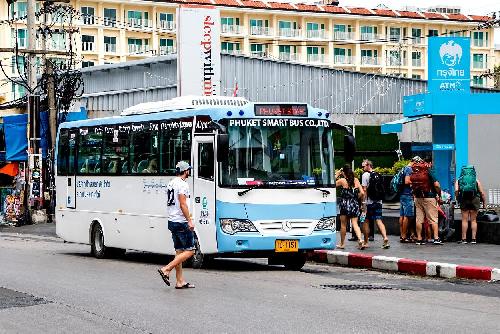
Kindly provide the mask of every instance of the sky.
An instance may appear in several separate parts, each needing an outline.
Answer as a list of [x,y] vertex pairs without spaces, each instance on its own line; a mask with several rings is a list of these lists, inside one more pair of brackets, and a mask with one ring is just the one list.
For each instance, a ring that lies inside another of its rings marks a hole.
[[[339,0],[341,6],[355,6],[373,8],[380,4],[384,4],[390,8],[399,9],[406,6],[425,8],[438,5],[453,6],[461,7],[463,14],[471,14],[482,15],[500,11],[500,0],[473,0],[475,1],[467,0]],[[500,29],[496,29],[495,34],[495,43],[500,45]]]

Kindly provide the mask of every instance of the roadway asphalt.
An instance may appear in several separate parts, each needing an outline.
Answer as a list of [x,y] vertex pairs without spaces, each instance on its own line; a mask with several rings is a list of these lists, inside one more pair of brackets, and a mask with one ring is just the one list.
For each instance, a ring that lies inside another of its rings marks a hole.
[[176,290],[165,286],[155,269],[167,261],[168,257],[138,252],[128,252],[123,259],[97,260],[89,256],[89,246],[63,243],[60,239],[45,234],[38,225],[38,234],[14,232],[10,229],[0,228],[0,333],[229,333],[325,333],[395,333],[399,332],[418,333],[426,332],[489,333],[498,332],[500,292],[500,284],[466,281],[422,278],[308,263],[302,272],[287,271],[278,266],[267,266],[263,260],[217,260],[210,269],[198,270],[186,269],[186,276],[197,288],[188,290]]

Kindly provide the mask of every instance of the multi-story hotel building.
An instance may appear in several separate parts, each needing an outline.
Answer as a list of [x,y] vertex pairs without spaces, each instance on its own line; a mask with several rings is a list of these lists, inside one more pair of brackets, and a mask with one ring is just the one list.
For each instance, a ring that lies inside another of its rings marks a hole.
[[[221,22],[221,48],[223,52],[327,66],[347,70],[388,74],[400,74],[409,78],[427,79],[427,36],[450,35],[471,37],[471,65],[473,84],[480,86],[492,86],[493,80],[479,76],[485,71],[493,68],[495,61],[494,32],[492,28],[477,30],[478,24],[488,21],[490,17],[465,14],[356,8],[328,5],[297,4],[247,0],[198,0],[160,1],[137,0],[131,1],[109,0],[71,0],[71,4],[82,14],[76,25],[81,29],[75,46],[82,67],[133,60],[176,52],[176,8],[181,4],[190,3],[214,5],[220,8]],[[26,15],[26,2],[18,0],[8,8],[5,1],[0,1],[0,20],[18,18],[12,26],[5,24],[0,25],[0,47],[11,47],[16,41],[20,48],[27,46]],[[7,99],[18,98],[23,92],[20,86],[6,84],[5,80],[0,79],[0,94],[10,94]],[[54,32],[49,45],[49,49],[66,50],[67,36]],[[11,75],[17,75],[12,54],[1,53],[2,63],[11,65]]]

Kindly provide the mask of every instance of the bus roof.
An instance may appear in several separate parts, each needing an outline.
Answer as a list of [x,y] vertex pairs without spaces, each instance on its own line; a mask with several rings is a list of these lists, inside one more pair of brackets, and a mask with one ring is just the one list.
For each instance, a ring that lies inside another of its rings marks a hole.
[[[297,103],[291,102],[285,102],[281,103],[273,102],[252,103],[241,97],[223,97],[225,96],[209,97],[185,96],[163,101],[141,103],[128,108],[123,111],[120,116],[116,116],[101,118],[96,118],[78,121],[65,122],[60,125],[60,128],[67,128],[130,123],[148,121],[158,121],[175,118],[183,118],[204,115],[211,117],[212,120],[219,120],[225,118],[250,118],[259,117],[254,115],[254,105],[298,105]],[[328,112],[324,110],[315,108],[307,105],[308,118],[328,119]]]

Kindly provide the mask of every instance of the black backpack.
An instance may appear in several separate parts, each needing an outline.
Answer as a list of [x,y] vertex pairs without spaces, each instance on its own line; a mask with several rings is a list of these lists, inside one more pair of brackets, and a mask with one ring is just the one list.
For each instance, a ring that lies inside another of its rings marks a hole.
[[378,173],[373,171],[371,172],[370,173],[369,184],[367,190],[367,194],[370,199],[374,201],[379,201],[384,199],[385,195],[385,191],[382,176]]

